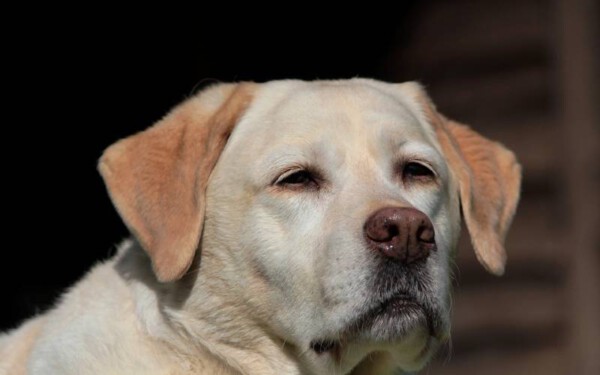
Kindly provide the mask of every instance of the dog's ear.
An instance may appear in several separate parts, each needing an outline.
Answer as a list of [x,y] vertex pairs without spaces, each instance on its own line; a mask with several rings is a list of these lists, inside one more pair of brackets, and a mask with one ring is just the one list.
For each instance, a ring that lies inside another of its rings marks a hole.
[[443,151],[449,162],[452,172],[458,181],[463,216],[478,260],[489,272],[498,275],[503,274],[506,261],[506,254],[504,246],[504,240],[516,209],[520,194],[521,168],[512,152],[499,143],[487,139],[465,125],[447,119],[438,113],[423,89],[417,84],[411,83],[408,87],[414,94],[427,119],[433,126]]
[[456,151],[457,157],[451,159],[451,166],[458,178],[463,216],[477,257],[480,262],[488,271],[497,275],[503,275],[506,261],[506,253],[504,247],[504,240],[513,218],[520,195],[521,169],[514,154],[503,146],[484,137],[468,127],[450,120],[445,120],[443,128],[437,130],[439,139],[448,138],[441,142],[445,153]]
[[104,180],[111,198],[124,222],[150,256],[155,273],[160,281],[167,282],[179,279],[188,269],[199,245],[203,224],[205,208],[205,192],[209,176],[231,132],[250,102],[254,89],[254,83],[224,84],[211,87],[176,107],[165,117],[149,129],[119,141],[109,147],[101,157],[98,168]]

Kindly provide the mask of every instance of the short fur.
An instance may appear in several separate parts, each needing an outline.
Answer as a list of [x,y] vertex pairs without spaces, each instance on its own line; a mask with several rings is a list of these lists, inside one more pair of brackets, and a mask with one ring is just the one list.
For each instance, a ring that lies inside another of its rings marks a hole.
[[[397,370],[414,371],[422,368],[449,333],[449,265],[460,231],[461,207],[478,259],[491,273],[502,274],[506,259],[503,242],[519,199],[520,169],[511,151],[440,115],[418,83],[390,84],[371,80],[355,79],[344,81],[278,81],[261,84],[230,84],[214,86],[187,100],[151,128],[114,144],[102,156],[99,166],[110,196],[134,238],[123,243],[114,258],[95,267],[58,302],[55,308],[0,338],[0,374],[161,374],[390,374]],[[425,213],[433,223],[437,250],[421,263],[409,265],[391,261],[366,247],[363,231],[365,220],[376,210],[389,207],[413,207]],[[402,166],[416,161],[430,167],[434,176],[426,181],[404,179]],[[299,169],[318,175],[318,183],[301,188],[280,182]],[[398,296],[410,296],[414,307],[384,312],[386,304]]]

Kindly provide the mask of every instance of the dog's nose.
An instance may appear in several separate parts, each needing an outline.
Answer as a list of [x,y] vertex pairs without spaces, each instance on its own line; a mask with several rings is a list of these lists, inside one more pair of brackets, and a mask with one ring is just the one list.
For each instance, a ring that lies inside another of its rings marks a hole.
[[364,235],[370,247],[376,251],[387,257],[395,259],[403,263],[409,264],[428,257],[431,251],[435,250],[435,239],[433,226],[429,218],[422,212],[414,208],[396,207],[387,207],[378,210],[368,218],[364,226]]

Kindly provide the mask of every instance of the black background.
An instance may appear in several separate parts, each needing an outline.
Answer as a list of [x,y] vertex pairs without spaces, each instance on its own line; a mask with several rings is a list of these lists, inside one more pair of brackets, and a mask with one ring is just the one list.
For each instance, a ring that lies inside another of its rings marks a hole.
[[96,169],[96,162],[103,149],[118,139],[148,127],[176,104],[205,86],[218,81],[265,80],[288,78],[314,79],[368,77],[388,80],[398,77],[398,69],[387,64],[391,53],[409,39],[411,2],[400,2],[392,9],[381,8],[371,13],[359,10],[353,14],[321,14],[319,9],[291,10],[258,19],[241,9],[202,10],[182,9],[170,10],[150,18],[139,11],[126,14],[120,9],[27,9],[12,21],[4,50],[4,118],[2,130],[4,169],[3,241],[2,258],[0,330],[14,327],[27,317],[47,309],[66,288],[80,278],[96,261],[108,258],[127,232],[113,208]]

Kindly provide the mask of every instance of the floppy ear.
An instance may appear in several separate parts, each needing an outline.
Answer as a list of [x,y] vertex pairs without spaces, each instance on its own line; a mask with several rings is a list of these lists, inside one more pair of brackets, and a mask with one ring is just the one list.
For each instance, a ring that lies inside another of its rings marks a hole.
[[416,84],[411,84],[419,103],[428,119],[433,126],[443,151],[459,184],[462,212],[478,261],[490,272],[499,276],[504,273],[506,258],[504,240],[513,218],[520,195],[521,169],[514,154],[499,143],[487,139],[465,125],[447,119],[438,113],[422,88]]
[[149,129],[119,141],[108,148],[101,157],[98,167],[114,205],[127,226],[151,258],[154,271],[160,281],[167,282],[179,279],[188,269],[199,245],[203,224],[205,208],[205,192],[209,176],[231,132],[251,100],[254,87],[253,83],[223,84],[211,87],[176,107],[165,117]]
[[445,129],[438,130],[438,138],[448,137],[448,141],[442,142],[445,152],[451,152],[449,148],[454,149],[458,157],[451,159],[451,167],[458,177],[459,182],[462,212],[477,257],[480,263],[490,272],[497,275],[503,275],[506,261],[506,252],[504,246],[504,240],[513,218],[520,195],[521,169],[514,154],[503,146],[482,136],[468,127],[447,119],[443,124]]

